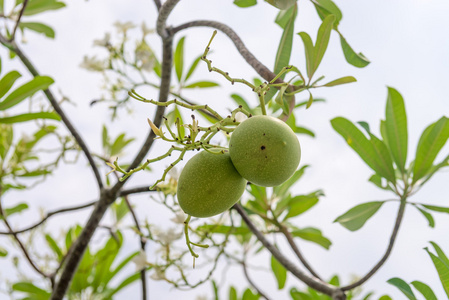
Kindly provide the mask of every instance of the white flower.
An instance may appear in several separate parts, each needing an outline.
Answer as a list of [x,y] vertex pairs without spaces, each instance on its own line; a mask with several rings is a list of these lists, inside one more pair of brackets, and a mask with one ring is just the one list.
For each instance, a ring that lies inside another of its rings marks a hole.
[[208,299],[207,296],[203,295],[198,295],[196,298],[196,300],[207,300]]
[[132,260],[133,264],[134,262],[136,266],[136,272],[146,268],[147,264],[148,265],[146,252],[142,250],[141,250],[139,254],[135,256]]
[[156,236],[159,241],[165,245],[167,245],[178,239],[182,236],[182,232],[176,232],[176,229],[174,228],[169,228],[168,230],[164,231],[158,228],[157,227],[155,231],[154,229],[154,235]]
[[121,21],[116,21],[113,25],[116,27],[118,32],[121,33],[126,34],[126,33],[128,30],[137,27],[133,23],[129,21],[124,23],[119,22]]
[[135,51],[136,61],[140,62],[140,68],[144,70],[149,72],[153,70],[156,60],[155,56],[152,50],[147,43],[143,41],[138,44]]
[[105,33],[105,37],[104,35],[103,39],[97,39],[93,41],[94,46],[106,47],[110,45],[110,40],[111,36],[110,33]]
[[184,223],[186,219],[187,218],[185,213],[181,211],[179,211],[179,213],[178,211],[174,217],[170,219],[171,221],[177,224],[184,224]]
[[241,112],[237,112],[235,116],[236,121],[240,123],[247,119],[247,116]]
[[156,266],[155,271],[150,277],[151,279],[156,280],[164,280],[166,279],[165,274],[165,272],[161,269],[157,267]]
[[178,180],[180,175],[180,171],[175,167],[174,167],[168,171],[168,175],[175,180]]
[[84,56],[83,61],[80,65],[80,67],[84,68],[90,71],[100,71],[98,72],[104,71],[107,67],[106,62],[102,60],[97,59],[94,55],[93,57]]

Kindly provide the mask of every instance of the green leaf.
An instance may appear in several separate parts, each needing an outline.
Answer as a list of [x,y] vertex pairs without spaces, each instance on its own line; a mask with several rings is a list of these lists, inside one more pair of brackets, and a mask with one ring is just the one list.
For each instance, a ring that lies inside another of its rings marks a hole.
[[8,92],[13,85],[17,79],[21,77],[21,75],[19,72],[15,71],[8,72],[5,76],[0,79],[0,99]]
[[[316,43],[314,49],[314,72],[316,71],[320,64],[328,46],[329,41],[331,32],[336,18],[334,15],[328,15],[323,21],[318,31]],[[311,78],[311,76],[308,77]]]
[[111,297],[120,291],[124,288],[131,284],[140,279],[140,273],[136,273],[126,278],[115,288],[110,291],[105,293],[105,298],[103,299],[108,300],[113,298]]
[[295,5],[293,6],[287,10],[280,10],[277,16],[276,15],[275,23],[279,25],[283,30],[291,20],[291,19],[294,14],[296,19],[297,12],[297,8]]
[[244,98],[237,94],[231,94],[231,98],[233,99],[236,104],[240,106],[241,105],[243,109],[247,110],[246,111],[251,113],[252,111],[250,107],[244,99]]
[[177,44],[173,60],[174,60],[174,64],[177,77],[178,81],[181,82],[183,69],[184,51],[184,45],[185,37],[182,37]]
[[250,288],[247,288],[244,292],[242,298],[242,300],[257,300],[259,299],[259,295],[257,293],[253,293]]
[[[0,0],[0,14],[3,14],[4,12],[4,0]],[[0,73],[1,71],[1,58],[0,60]]]
[[30,1],[25,10],[23,15],[26,16],[34,15],[45,11],[52,10],[56,10],[62,8],[66,6],[63,2],[60,2],[56,0],[34,0]]
[[288,204],[289,208],[288,212],[284,220],[286,220],[289,218],[297,216],[305,212],[311,208],[318,203],[319,200],[317,196],[313,195],[299,195],[294,197],[293,197]]
[[434,242],[430,242],[434,248],[437,253],[438,257],[449,267],[449,260],[445,254],[439,246]]
[[0,104],[0,111],[7,109],[13,106],[18,104],[25,99],[31,96],[38,91],[46,89],[55,81],[51,78],[46,76],[37,76],[30,81],[15,90],[8,95]]
[[311,92],[309,90],[309,97],[306,107],[307,110],[312,104],[314,99],[313,100],[313,96]]
[[[19,213],[29,208],[27,204],[25,203],[20,203],[13,207],[4,209],[4,212],[6,216],[7,217],[17,213]],[[1,217],[0,215],[0,220],[3,219],[2,215]]]
[[46,234],[45,237],[46,241],[48,245],[53,251],[57,256],[59,260],[61,260],[63,256],[63,252],[62,251],[54,239],[48,234]]
[[46,37],[53,38],[55,37],[55,33],[53,29],[47,25],[43,24],[44,23],[32,22],[21,22],[19,26],[22,30],[26,28],[27,29],[34,31],[38,33],[44,34]]
[[329,239],[323,236],[321,231],[318,229],[310,227],[309,227],[301,229],[297,229],[291,232],[293,236],[298,237],[305,240],[313,242],[323,247],[328,250],[330,247],[332,243]]
[[340,32],[338,32],[340,36],[340,40],[344,55],[347,62],[352,65],[356,67],[361,68],[365,67],[371,62],[361,53],[357,54],[351,47],[347,42],[346,40]]
[[408,133],[407,126],[407,119],[404,102],[403,98],[399,92],[393,88],[389,87],[388,89],[388,93],[386,109],[386,120],[385,120],[387,139],[393,159],[401,172],[406,173],[405,167],[407,156]]
[[315,71],[314,67],[315,57],[314,59],[315,52],[313,43],[311,37],[305,32],[301,32],[297,34],[299,34],[304,44],[305,50],[306,60],[306,64],[307,74],[310,79],[313,75]]
[[342,215],[337,218],[334,222],[338,222],[343,226],[351,231],[355,231],[361,228],[366,222],[370,218],[379,210],[379,208],[383,205],[384,201],[372,201],[374,202],[369,202],[358,205],[352,208],[348,211]]
[[131,254],[120,262],[115,269],[110,271],[104,280],[107,283],[126,266],[132,261],[132,259],[140,253],[140,251],[137,251]]
[[0,247],[0,257],[6,257],[8,255],[8,251],[2,247]]
[[342,117],[338,117],[331,120],[332,127],[345,139],[348,144],[362,159],[366,164],[378,174],[383,177],[392,180],[390,169],[387,162],[387,158],[383,157],[384,150],[378,141],[373,142],[367,139],[365,135],[350,121]]
[[278,186],[273,187],[273,193],[277,196],[282,197],[287,194],[287,193],[293,184],[294,184],[304,175],[305,171],[309,166],[310,165],[304,165],[299,169],[286,181],[282,184]]
[[382,296],[377,300],[393,300],[391,297],[387,295],[384,295]]
[[271,256],[271,267],[274,274],[276,278],[278,285],[278,289],[280,290],[284,288],[286,282],[287,276],[287,271],[284,266],[279,263],[276,259],[275,257]]
[[233,3],[239,7],[243,7],[242,8],[253,6],[257,4],[257,0],[234,0],[234,2]]
[[290,291],[290,296],[291,296],[293,300],[314,300],[311,296],[307,294],[297,290],[296,288],[292,288]]
[[34,297],[30,299],[37,300],[45,300],[49,299],[50,295],[50,293],[40,288],[29,282],[18,282],[12,285],[12,289],[15,291],[28,293],[30,296],[34,296]]
[[109,155],[114,156],[120,154],[126,146],[134,140],[133,138],[127,139],[125,139],[125,133],[121,133],[116,139],[111,146]]
[[442,258],[436,256],[427,249],[429,248],[425,248],[426,252],[428,253],[431,258],[434,265],[438,273],[439,277],[444,289],[447,296],[449,297],[449,267],[444,261]]
[[206,81],[197,81],[199,82],[195,82],[184,87],[185,88],[208,88],[215,87],[219,86],[219,84],[214,82]]
[[412,290],[408,284],[406,282],[399,278],[392,278],[387,281],[387,282],[392,285],[398,288],[408,299],[412,300],[416,300],[416,298]]
[[199,61],[200,62],[202,55],[199,56],[194,60],[187,73],[184,79],[184,81],[187,81],[191,76],[196,69],[198,65]]
[[384,142],[371,133],[370,134],[370,140],[377,155],[377,160],[379,168],[379,173],[389,181],[395,184],[396,180],[396,177],[390,152]]
[[431,288],[427,285],[422,282],[418,281],[414,281],[410,283],[425,297],[425,300],[438,300]]
[[334,28],[338,28],[337,27],[342,18],[342,14],[340,10],[335,4],[333,1],[329,0],[313,0],[312,3],[314,4],[318,14],[322,21],[323,20],[330,14],[335,15],[336,19],[334,23]]
[[350,83],[358,81],[352,76],[346,76],[332,81],[326,84],[323,86],[330,87],[338,85]]
[[413,183],[424,177],[428,173],[431,168],[436,157],[442,148],[446,143],[449,137],[449,118],[443,117],[425,129],[419,141],[418,146],[416,152],[416,156],[414,164],[413,175]]
[[449,213],[449,208],[447,207],[443,207],[431,205],[421,205],[427,209],[434,211],[446,213]]
[[[282,68],[289,65],[290,58],[292,50],[294,27],[297,11],[296,5],[292,6],[293,12],[290,17],[285,27],[278,46],[277,53],[275,58],[274,73],[276,74],[280,72]],[[280,77],[285,78],[285,72],[284,75]]]
[[416,206],[415,206],[427,220],[429,224],[430,227],[433,228],[435,227],[435,222],[433,216],[428,212]]
[[60,121],[61,119],[59,115],[55,113],[51,112],[40,112],[38,113],[30,113],[24,114],[8,117],[0,118],[0,123],[7,124],[25,122],[40,119],[47,119]]
[[229,292],[229,300],[238,300],[237,292],[235,288],[232,286],[231,285]]

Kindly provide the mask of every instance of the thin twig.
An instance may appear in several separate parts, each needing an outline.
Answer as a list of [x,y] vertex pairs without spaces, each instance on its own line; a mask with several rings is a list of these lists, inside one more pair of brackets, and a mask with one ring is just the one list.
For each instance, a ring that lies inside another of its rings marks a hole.
[[259,231],[252,222],[249,218],[245,211],[239,204],[232,206],[240,215],[250,230],[265,247],[276,259],[280,263],[291,273],[300,280],[306,284],[310,287],[318,291],[330,296],[335,300],[341,300],[346,299],[345,293],[338,288],[327,283],[321,281],[316,278],[311,277],[302,271],[295,265],[286,257],[272,244],[265,238],[264,234]]
[[241,264],[243,269],[244,275],[248,282],[257,292],[261,297],[267,300],[269,300],[269,299],[261,290],[251,279],[249,276],[248,270],[245,261],[242,261]]
[[[216,29],[222,32],[228,36],[232,41],[241,55],[254,69],[259,75],[267,81],[271,81],[276,75],[256,58],[248,49],[238,35],[233,29],[226,25],[222,23],[214,21],[208,20],[198,20],[186,23],[173,28],[172,30],[173,34],[185,29],[193,27],[211,27]],[[278,79],[275,83],[283,83],[282,79]]]
[[401,203],[397,215],[396,220],[389,242],[389,244],[385,253],[378,263],[362,278],[354,283],[343,287],[342,286],[341,290],[346,291],[353,289],[361,285],[374,275],[387,260],[393,248],[402,220],[404,215],[405,207],[407,203],[405,198],[401,199]]
[[[44,277],[46,278],[50,278],[50,275],[47,274],[38,267],[32,259],[26,248],[18,236],[12,229],[7,219],[7,217],[3,210],[1,198],[0,201],[0,216],[2,217],[3,221],[7,228],[21,249],[25,257],[33,269]],[[1,185],[0,187],[0,197],[1,195]]]
[[19,26],[20,22],[21,19],[25,10],[29,0],[24,0],[23,4],[18,16],[16,23],[9,39],[8,42],[10,42],[14,41],[16,32]]
[[283,233],[292,249],[301,262],[308,271],[314,276],[322,281],[323,281],[321,277],[317,274],[305,258],[304,256],[299,249],[299,248],[293,239],[292,235],[289,231],[284,225],[280,224],[280,229],[282,233]]
[[86,204],[77,206],[69,207],[53,211],[47,213],[45,217],[38,222],[23,229],[12,231],[5,232],[1,231],[0,230],[0,235],[11,235],[23,233],[31,230],[37,227],[45,222],[51,217],[55,215],[67,212],[75,211],[93,206],[97,201],[93,201]]

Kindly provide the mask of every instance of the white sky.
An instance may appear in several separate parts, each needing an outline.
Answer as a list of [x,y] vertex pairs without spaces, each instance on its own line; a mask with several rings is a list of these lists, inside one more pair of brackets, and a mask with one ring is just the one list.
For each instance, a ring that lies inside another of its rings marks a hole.
[[[309,243],[299,241],[299,245],[314,267],[326,278],[338,272],[346,284],[353,274],[361,275],[366,273],[382,255],[389,239],[397,208],[396,204],[388,203],[359,231],[353,234],[332,220],[358,203],[391,198],[389,194],[380,191],[367,181],[371,174],[369,169],[332,129],[329,120],[337,116],[344,116],[354,121],[366,120],[377,134],[380,119],[384,116],[387,85],[397,88],[404,96],[409,122],[409,160],[414,154],[418,138],[424,128],[448,112],[449,29],[446,18],[449,12],[449,2],[442,0],[415,0],[381,1],[336,1],[344,16],[339,28],[355,50],[363,52],[372,62],[367,68],[357,69],[345,63],[337,34],[332,33],[329,48],[316,75],[325,74],[328,81],[351,74],[358,79],[357,83],[315,92],[313,96],[327,98],[327,104],[315,104],[310,110],[297,112],[297,124],[311,128],[317,135],[316,139],[300,136],[303,154],[302,163],[313,165],[295,188],[296,193],[306,193],[322,187],[327,195],[315,208],[296,220],[299,227],[316,226],[334,243],[329,252]],[[61,89],[77,106],[65,105],[65,109],[92,149],[101,152],[101,127],[109,118],[104,105],[89,107],[90,101],[102,94],[100,76],[80,69],[79,65],[84,55],[104,55],[101,49],[92,48],[92,40],[104,37],[104,33],[114,31],[112,24],[116,21],[140,23],[144,20],[152,28],[157,16],[152,1],[91,0],[87,1],[71,1],[65,9],[28,20],[42,20],[55,28],[57,36],[54,41],[29,33],[24,50],[36,64],[40,72],[51,76],[57,81],[52,90]],[[364,291],[375,290],[378,296],[385,292],[394,298],[402,299],[403,295],[385,282],[392,277],[400,277],[408,282],[419,280],[429,284],[440,299],[445,297],[435,270],[423,248],[429,246],[428,241],[436,241],[449,254],[449,241],[447,232],[449,216],[435,213],[436,229],[429,228],[425,220],[417,211],[410,207],[407,211],[395,248],[387,263],[364,287]],[[273,21],[278,11],[261,0],[255,8],[239,9],[229,1],[217,1],[182,0],[169,19],[169,24],[177,25],[194,19],[208,19],[221,21],[229,25],[237,32],[254,55],[268,66],[272,68],[281,31]],[[95,198],[97,190],[83,157],[77,165],[64,167],[45,184],[24,195],[11,193],[4,200],[11,204],[25,200],[30,202],[31,210],[13,221],[19,228],[40,218],[38,211],[41,206],[47,211],[72,204],[89,202]],[[236,77],[252,78],[257,75],[240,57],[227,37],[219,33],[212,44],[214,66],[224,69]],[[230,85],[216,74],[209,74],[201,64],[195,78],[219,81],[223,88],[187,94],[190,98],[216,105],[222,110],[232,104],[219,105],[232,93],[237,92],[252,97],[245,87]],[[147,133],[146,117],[152,116],[153,107],[136,104],[136,112],[131,117],[123,114],[118,123],[110,127],[114,135],[126,131],[138,139],[137,147]],[[448,206],[448,172],[436,176],[411,200],[435,205]],[[211,295],[211,289],[208,284],[197,291],[177,292],[162,282],[150,282],[150,299],[194,299],[200,293]],[[306,31],[315,39],[319,20],[311,4],[302,0],[294,32]],[[211,29],[193,29],[185,32],[188,62],[202,52],[211,34]],[[84,223],[87,211],[54,218],[47,228],[55,232],[77,222]],[[155,212],[146,197],[138,197],[139,214],[154,223],[167,222],[166,215]],[[257,271],[251,276],[275,299],[282,299],[271,274]],[[291,63],[304,70],[305,64],[302,43],[296,35]],[[140,289],[136,285],[122,293],[118,299],[136,299]],[[226,283],[242,287],[238,269],[232,269]],[[1,49],[4,72],[15,68],[23,70],[16,62],[10,62],[5,59],[6,52]],[[130,234],[123,252],[129,253],[137,249],[138,241]],[[1,278],[8,278],[10,265],[4,260],[0,260]],[[155,35],[149,40],[153,49],[160,55],[160,43]],[[303,286],[290,275],[287,283],[288,287]],[[136,185],[148,183],[148,178],[136,176]],[[263,256],[255,263],[268,262],[268,257]],[[151,156],[161,150],[160,146],[152,151]],[[129,158],[135,153],[128,148]],[[446,145],[443,152],[447,154],[449,149]],[[299,101],[307,96],[298,96]]]

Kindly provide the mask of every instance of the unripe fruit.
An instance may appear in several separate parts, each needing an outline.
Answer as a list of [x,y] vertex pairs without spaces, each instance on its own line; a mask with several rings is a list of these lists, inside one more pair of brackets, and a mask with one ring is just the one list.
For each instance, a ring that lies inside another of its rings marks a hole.
[[184,212],[192,216],[201,218],[210,217],[221,213],[229,209],[238,201],[245,190],[247,182],[237,171],[231,161],[229,153],[219,154],[210,153],[206,151],[202,151],[189,160],[182,171],[179,178],[177,188],[177,195],[179,204]]
[[292,176],[299,164],[301,154],[299,142],[295,134],[289,126],[280,120],[276,118],[268,116],[254,116],[239,124],[230,137],[230,156],[233,164],[242,177],[254,184],[267,187],[280,185]]

